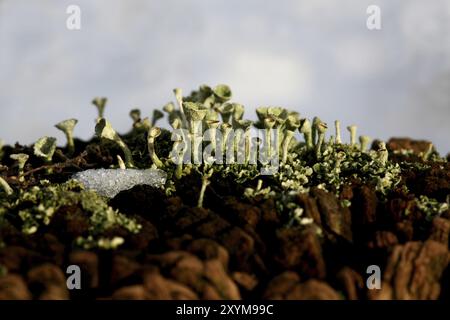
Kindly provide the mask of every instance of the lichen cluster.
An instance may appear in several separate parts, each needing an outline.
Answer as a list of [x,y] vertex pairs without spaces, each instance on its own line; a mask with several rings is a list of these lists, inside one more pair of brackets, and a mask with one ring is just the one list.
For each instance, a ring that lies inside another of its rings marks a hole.
[[[211,182],[227,178],[242,186],[241,198],[251,200],[257,198],[275,198],[279,214],[288,214],[287,226],[312,224],[313,220],[302,217],[303,209],[292,200],[292,194],[308,193],[311,188],[316,187],[339,195],[345,185],[357,183],[373,186],[383,199],[400,183],[402,170],[407,166],[390,161],[385,142],[378,141],[369,146],[371,140],[366,136],[357,137],[357,127],[353,125],[348,126],[348,143],[342,138],[340,122],[334,121],[334,135],[327,136],[329,125],[317,117],[310,119],[304,118],[297,112],[280,107],[261,107],[256,109],[257,121],[244,119],[244,108],[240,103],[231,102],[232,93],[227,85],[219,85],[214,88],[204,85],[184,98],[181,89],[175,89],[175,102],[169,102],[160,110],[154,110],[152,119],[142,118],[140,109],[131,109],[132,129],[125,135],[118,134],[105,116],[106,97],[94,99],[93,103],[98,110],[93,141],[113,155],[115,162],[111,167],[147,169],[154,166],[168,173],[165,189],[167,195],[177,194],[177,182],[193,174],[201,176],[197,205],[201,208],[205,203],[205,193]],[[115,248],[123,244],[123,238],[118,236],[104,237],[105,231],[119,227],[130,233],[138,233],[141,227],[135,220],[116,211],[108,205],[108,200],[72,181],[63,183],[53,182],[59,162],[55,158],[56,153],[67,161],[85,151],[79,149],[74,141],[74,131],[77,119],[69,119],[56,125],[66,136],[67,146],[62,149],[57,147],[56,138],[44,136],[33,145],[32,152],[11,154],[7,166],[4,157],[3,145],[0,145],[0,158],[2,170],[0,177],[0,219],[19,219],[23,233],[32,234],[49,225],[54,215],[64,207],[78,207],[89,219],[89,234],[76,239],[75,244],[86,248],[99,247],[107,249]],[[251,160],[251,139],[250,132],[254,127],[265,132],[262,151],[270,158],[278,154],[278,167],[274,171],[271,163],[257,162]],[[234,159],[242,158],[243,162],[218,163],[199,158],[195,151],[210,146],[215,155],[219,147],[227,156],[232,155]],[[420,196],[417,201],[418,207],[429,215],[435,215],[443,211],[443,204]],[[40,170],[26,165],[32,159],[40,159],[49,180],[29,181],[31,170]],[[181,150],[181,158],[192,157],[191,163],[173,163],[171,156],[172,150]],[[423,160],[445,161],[431,148],[422,155]],[[156,126],[165,113],[172,131]],[[217,129],[223,140],[210,135],[206,141],[203,134],[209,129]],[[342,206],[351,206],[351,202],[343,198]],[[278,139],[271,140],[271,132],[276,132]],[[186,149],[186,141],[191,141],[190,146]],[[263,174],[265,168],[272,175]],[[233,130],[238,134],[230,135]]]
[[[141,227],[135,220],[120,213],[108,205],[106,198],[99,196],[96,192],[88,190],[84,190],[83,185],[74,180],[69,180],[68,182],[60,184],[53,184],[46,180],[41,180],[39,184],[25,190],[20,189],[8,198],[4,197],[0,197],[0,218],[5,219],[18,217],[20,221],[22,232],[28,235],[34,234],[49,225],[56,214],[64,208],[79,208],[89,224],[88,228],[89,234],[85,237],[81,236],[76,239],[76,244],[86,248],[99,247],[103,247],[107,248],[112,246],[107,242],[111,240],[102,236],[106,232],[114,228],[122,228],[131,233],[138,233]],[[118,240],[114,236],[113,240],[117,243]]]

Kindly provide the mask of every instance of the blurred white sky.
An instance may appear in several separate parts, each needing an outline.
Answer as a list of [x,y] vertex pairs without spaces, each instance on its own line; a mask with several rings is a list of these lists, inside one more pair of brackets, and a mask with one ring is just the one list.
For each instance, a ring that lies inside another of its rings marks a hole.
[[[394,0],[336,0],[285,1],[195,0],[164,1],[120,0],[0,0],[0,138],[10,142],[30,143],[43,135],[53,135],[65,141],[53,125],[61,120],[74,117],[80,120],[75,134],[85,138],[92,136],[96,111],[90,102],[94,96],[107,96],[110,102],[105,113],[119,132],[127,131],[131,124],[128,114],[130,108],[140,107],[145,115],[150,115],[152,109],[172,100],[172,89],[177,86],[189,91],[204,83],[212,85],[224,82],[232,87],[235,101],[243,103],[252,117],[254,108],[261,105],[279,105],[295,109],[305,116],[319,116],[330,124],[337,118],[345,125],[356,123],[359,128],[358,133],[384,139],[394,136],[406,136],[429,139],[436,144],[441,153],[450,152],[450,0]],[[82,29],[77,31],[66,30],[66,7],[71,4],[80,5],[82,12]],[[366,9],[371,3],[381,7],[382,31],[369,31],[366,27]]]

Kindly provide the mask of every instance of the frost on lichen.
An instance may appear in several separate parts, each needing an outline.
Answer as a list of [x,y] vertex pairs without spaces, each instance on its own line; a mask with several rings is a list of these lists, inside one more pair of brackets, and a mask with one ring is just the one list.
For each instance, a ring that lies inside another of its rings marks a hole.
[[73,176],[73,178],[83,184],[86,189],[93,190],[104,197],[112,198],[122,191],[130,189],[137,185],[150,185],[154,187],[159,188],[163,186],[166,180],[166,175],[164,171],[156,169],[139,170],[135,169],[92,169],[80,172],[79,172]]

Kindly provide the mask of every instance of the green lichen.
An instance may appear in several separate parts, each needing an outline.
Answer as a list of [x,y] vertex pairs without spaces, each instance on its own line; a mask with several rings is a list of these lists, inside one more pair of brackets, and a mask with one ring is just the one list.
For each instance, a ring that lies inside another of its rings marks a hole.
[[23,176],[24,171],[24,167],[29,158],[29,155],[23,153],[19,153],[17,154],[12,154],[11,153],[10,158],[17,161],[18,165],[18,172],[19,180],[20,182],[24,182],[25,180]]
[[56,213],[64,207],[76,207],[80,208],[89,221],[89,233],[95,240],[105,232],[114,228],[120,227],[131,233],[138,233],[141,227],[135,220],[120,213],[108,205],[107,200],[93,191],[87,190],[83,190],[83,186],[74,179],[62,184],[52,184],[46,180],[42,180],[39,185],[34,186],[26,190],[19,190],[18,194],[12,201],[0,201],[0,216],[15,214],[20,218],[21,223],[22,232],[26,234],[33,234],[39,232],[40,229],[51,224],[52,220]]
[[428,196],[422,195],[420,197],[415,199],[416,204],[418,209],[423,212],[426,216],[428,220],[432,220],[434,217],[439,216],[443,213],[449,210],[449,203],[447,202],[440,202],[435,199],[427,197]]
[[56,138],[52,137],[49,137],[45,136],[36,141],[34,145],[34,154],[38,157],[42,158],[46,163],[51,163],[54,153],[56,149]]
[[60,130],[65,134],[67,141],[67,149],[68,155],[72,155],[73,154],[75,150],[74,137],[73,132],[75,127],[79,120],[75,119],[69,119],[61,122],[55,125],[56,128]]
[[1,186],[0,192],[2,191],[8,195],[8,196],[13,194],[14,191],[13,190],[7,182],[6,180],[1,177],[0,178],[0,188]]
[[307,191],[310,187],[320,185],[326,189],[337,193],[338,195],[344,185],[354,179],[358,179],[363,183],[373,185],[381,194],[385,194],[399,183],[399,177],[401,172],[400,165],[388,162],[383,164],[378,161],[378,156],[376,152],[364,152],[350,145],[327,143],[322,152],[320,159],[316,159],[311,153],[307,147],[303,146],[296,149],[296,154],[291,156],[291,162],[285,165],[281,165],[279,171],[275,176],[284,190],[292,190],[302,192]]
[[103,118],[98,120],[98,121],[95,127],[95,132],[98,138],[113,142],[123,151],[125,158],[125,163],[128,168],[133,168],[134,166],[132,154],[129,148],[119,135],[113,128],[110,122]]
[[[447,161],[439,157],[432,146],[421,155],[423,163],[395,163],[390,160],[385,142],[378,142],[368,151],[370,139],[364,135],[357,138],[357,127],[353,125],[347,127],[349,134],[348,142],[344,142],[341,136],[341,124],[338,120],[334,121],[335,137],[325,138],[329,126],[317,116],[312,119],[301,117],[299,113],[277,106],[267,106],[256,108],[257,121],[244,119],[244,106],[232,100],[232,91],[226,84],[213,87],[203,85],[185,97],[181,89],[174,89],[175,101],[165,104],[162,110],[154,110],[150,120],[136,108],[129,112],[134,125],[126,135],[119,135],[104,117],[105,98],[94,99],[93,104],[97,107],[98,113],[95,129],[97,139],[92,142],[102,141],[101,147],[111,154],[115,164],[125,162],[126,167],[148,168],[154,165],[167,173],[165,189],[167,195],[177,195],[179,180],[194,174],[202,174],[198,204],[203,207],[207,189],[222,181],[231,181],[240,186],[242,197],[252,201],[256,198],[274,198],[279,215],[286,217],[287,225],[305,225],[313,222],[303,216],[304,210],[295,203],[294,194],[308,193],[313,186],[339,195],[345,185],[360,184],[372,186],[383,200],[400,184],[402,171],[414,168],[425,170],[430,168],[429,161]],[[76,206],[89,217],[89,234],[75,240],[75,244],[85,248],[95,248],[115,249],[122,244],[123,238],[103,234],[119,226],[130,233],[138,233],[141,227],[136,221],[118,212],[108,205],[107,201],[92,191],[84,190],[72,181],[60,184],[43,181],[38,186],[25,180],[24,187],[16,192],[7,183],[16,178],[4,177],[0,182],[5,191],[0,194],[0,217],[15,215],[21,220],[23,233],[31,234],[50,224],[56,213],[66,206]],[[56,146],[56,139],[44,137],[34,144],[35,155],[44,159],[47,164],[52,164]],[[443,211],[444,206],[432,199],[418,198],[418,207],[430,216]],[[201,159],[194,150],[213,146],[211,155],[216,155],[220,148],[225,157],[225,163]],[[270,159],[278,155],[280,159],[276,166],[267,161],[259,161],[251,151],[252,141],[261,142],[263,149],[259,150]],[[69,152],[74,150],[72,131],[77,121],[72,119],[56,125],[67,134]],[[192,147],[180,151],[182,159],[190,157],[192,163],[174,163],[170,157],[171,151],[183,145],[187,138]],[[173,132],[154,126],[166,114]],[[249,136],[252,128],[263,129],[262,141]],[[204,132],[209,129],[219,130],[204,140]],[[352,206],[350,200],[342,200],[340,204],[344,207]],[[19,176],[23,176],[23,165],[19,163]],[[222,141],[216,139],[216,133],[223,136]],[[274,131],[279,139],[271,139]],[[399,151],[405,155],[410,155],[410,151]],[[49,181],[53,178],[49,170]],[[268,172],[274,175],[263,175]]]
[[83,237],[79,236],[75,241],[75,244],[79,247],[84,248],[82,249],[89,250],[95,248],[99,248],[105,250],[112,250],[116,249],[124,243],[124,239],[121,237],[106,238],[104,237],[97,238],[97,239],[92,236]]
[[[174,129],[186,129],[192,141],[191,159],[192,163],[175,165],[159,153],[153,144],[158,144],[153,141],[150,150],[152,162],[167,172],[166,194],[176,194],[176,181],[195,172],[205,172],[205,166],[210,166],[215,180],[230,179],[244,187],[243,197],[250,198],[260,196],[266,198],[293,192],[308,192],[313,186],[339,194],[344,185],[357,181],[362,184],[371,185],[383,198],[400,183],[401,165],[389,161],[388,152],[383,141],[372,150],[367,150],[370,140],[369,136],[360,136],[358,145],[355,125],[348,126],[349,136],[349,143],[344,143],[341,138],[340,121],[335,121],[336,138],[325,141],[325,133],[328,127],[325,122],[316,117],[312,120],[300,117],[298,113],[279,107],[262,107],[255,109],[259,121],[253,122],[243,119],[244,107],[240,104],[230,101],[232,94],[227,86],[210,87],[205,85],[183,98],[181,89],[174,89],[178,110],[174,103],[166,104],[163,109],[169,116],[169,121]],[[211,162],[207,159],[201,162],[194,150],[202,146],[215,145],[215,138],[208,137],[208,141],[202,141],[202,133],[209,128],[220,128],[223,137],[221,147],[226,164]],[[280,155],[279,167],[272,171],[269,163],[250,158],[249,141],[250,137],[246,133],[252,127],[265,130],[265,137],[262,150],[269,160],[273,155]],[[263,184],[260,178],[262,169],[275,174],[265,179]],[[180,136],[171,143],[177,147],[185,137]],[[272,129],[278,134],[278,142],[271,139]],[[244,163],[234,163],[241,156],[245,159]],[[342,206],[351,206],[351,202],[343,202]],[[200,187],[204,195],[205,183]],[[239,145],[244,145],[243,156]],[[296,131],[302,134],[303,138],[297,136]],[[183,152],[182,159],[187,154]]]

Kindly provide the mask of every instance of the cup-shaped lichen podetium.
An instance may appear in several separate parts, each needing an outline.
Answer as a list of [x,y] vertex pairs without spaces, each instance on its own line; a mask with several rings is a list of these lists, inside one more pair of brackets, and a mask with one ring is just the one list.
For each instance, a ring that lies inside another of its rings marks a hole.
[[153,112],[152,119],[152,123],[151,121],[152,126],[155,126],[158,120],[162,119],[164,116],[164,115],[160,110],[156,109]]
[[281,153],[282,151],[282,142],[283,142],[286,129],[286,123],[288,115],[286,111],[285,113],[283,108],[283,112],[278,115],[274,116],[276,120],[275,126],[276,130],[276,150]]
[[232,117],[233,123],[237,121],[242,120],[244,113],[244,106],[240,104],[236,103],[233,103],[233,113]]
[[175,105],[171,102],[170,102],[163,106],[163,111],[167,113],[168,115],[168,122],[171,123],[176,119],[178,119],[182,120],[181,112],[179,110],[175,109]]
[[307,149],[311,149],[313,148],[312,131],[311,124],[309,120],[305,118],[306,119],[302,119],[300,122],[299,132],[303,134],[306,146],[307,146]]
[[209,108],[213,107],[215,103],[219,103],[220,102],[214,94],[213,90],[210,86],[206,85],[200,85],[198,90],[191,92],[189,99],[189,101],[197,102],[201,102],[205,107]]
[[316,157],[320,157],[321,156],[322,148],[325,138],[325,134],[328,128],[327,124],[321,121],[322,122],[317,123],[316,126],[316,130],[318,134],[318,141],[316,145]]
[[189,125],[190,133],[199,133],[200,125],[201,127],[201,122],[205,117],[208,111],[208,109],[204,108],[201,104],[192,102],[184,102],[183,105],[188,122],[189,120]]
[[369,144],[371,140],[371,138],[367,136],[364,135],[359,137],[360,145],[360,150],[361,152],[365,152],[366,151]]
[[170,124],[174,130],[172,133],[172,139],[174,142],[172,149],[172,159],[175,159],[177,166],[175,173],[175,177],[178,179],[181,178],[183,171],[183,163],[186,152],[188,149],[186,145],[189,139],[186,137],[185,132],[182,128],[182,122],[181,118],[175,118]]
[[234,111],[234,105],[231,103],[225,103],[218,108],[219,113],[221,114],[222,120],[225,123],[229,123]]
[[157,127],[151,127],[148,132],[147,143],[148,141],[148,150],[153,163],[154,164],[159,168],[163,167],[163,163],[162,162],[159,158],[156,153],[155,146],[155,140],[161,133],[161,129]]
[[[231,149],[232,148],[234,147],[234,144],[230,144],[228,140],[232,129],[232,126],[228,123],[221,123],[220,128],[222,136],[221,146],[221,150],[220,154],[225,156],[226,159],[228,159],[228,154],[232,154],[233,150]],[[228,147],[231,147],[229,150]]]
[[136,128],[141,126],[141,113],[140,109],[139,109],[135,108],[137,109],[132,109],[129,113],[129,115],[131,118],[133,122],[133,127]]
[[207,138],[210,142],[210,145],[211,155],[213,152],[215,157],[218,153],[217,146],[217,136],[216,134],[218,129],[221,123],[217,120],[207,120],[206,123],[207,130],[205,134],[207,133],[208,134]]
[[103,118],[104,118],[104,110],[107,102],[107,98],[103,97],[98,97],[94,99],[93,98],[92,103],[95,107],[96,106],[98,112],[98,116],[96,120],[97,121],[98,121]]
[[[34,145],[34,154],[38,157],[42,159],[46,164],[50,164],[52,161],[53,156],[56,149],[56,138],[52,137],[49,137],[45,136],[36,141]],[[53,169],[51,168],[47,168],[46,170],[48,174],[52,173]]]
[[298,115],[294,114],[292,114],[287,117],[285,124],[285,128],[284,139],[282,145],[282,162],[286,164],[289,148],[289,147],[293,138],[296,129],[297,130],[298,129],[300,125],[300,121]]
[[75,150],[74,137],[73,132],[75,127],[79,120],[75,119],[69,119],[61,122],[55,125],[56,128],[60,130],[65,134],[67,141],[67,151],[68,155],[72,155],[73,154]]
[[175,107],[173,103],[171,102],[168,103],[163,106],[163,110],[169,114],[169,115],[173,112],[175,111]]
[[204,108],[200,104],[191,102],[185,102],[183,105],[185,111],[186,117],[189,123],[189,126],[192,144],[192,150],[193,160],[195,164],[200,164],[200,156],[201,152],[200,152],[199,148],[202,142],[202,133],[201,131],[202,121],[205,117],[207,113],[208,109]]
[[270,160],[272,156],[271,135],[271,131],[274,126],[275,126],[276,122],[276,118],[273,116],[268,116],[264,119],[265,137],[265,142],[264,140],[265,145],[264,147],[266,151],[267,160],[270,161]]
[[219,113],[218,108],[210,108],[206,110],[208,111],[207,112],[205,118],[204,117],[205,122],[208,121],[218,121],[219,119]]
[[256,112],[258,119],[260,122],[264,122],[264,119],[267,117],[268,113],[268,107],[258,107],[260,108],[256,108]]
[[187,126],[186,121],[186,117],[184,109],[183,102],[182,89],[178,88],[175,88],[173,91],[178,105],[181,118],[183,126],[183,128],[186,128]]
[[[235,142],[235,146],[237,153],[238,163],[248,164],[250,157],[250,151],[251,143],[250,130],[253,122],[249,120],[235,120],[235,126],[238,130],[236,131]],[[240,130],[242,130],[244,136],[242,137]],[[244,145],[243,150],[241,149]]]
[[335,143],[338,144],[342,144],[341,135],[340,121],[339,120],[335,120]]
[[268,114],[269,116],[273,116],[279,118],[285,119],[287,116],[287,110],[281,107],[269,107],[268,110]]
[[45,136],[36,141],[34,145],[34,154],[38,157],[42,158],[46,163],[50,163],[52,160],[53,155],[56,149],[56,138],[52,137],[49,137]]
[[318,131],[317,133],[318,125],[323,121],[318,117],[317,116],[313,118],[312,125],[312,140],[315,145],[317,145],[318,141]]
[[351,146],[355,146],[356,144],[356,140],[357,126],[355,125],[351,125],[347,127],[348,132],[349,130],[350,136],[350,144]]
[[220,84],[215,87],[214,86],[213,92],[215,97],[218,102],[223,103],[230,100],[232,96],[232,93],[230,87],[226,85]]
[[265,119],[269,116],[285,118],[286,114],[287,116],[287,112],[284,108],[278,107],[258,107],[257,109],[256,107],[256,112],[258,119],[261,123],[263,123]]
[[383,166],[385,166],[387,164],[388,158],[388,150],[387,150],[385,142],[381,141],[379,141],[377,145],[377,149],[376,151],[377,155],[376,158],[378,162],[379,163]]
[[99,138],[115,142],[121,149],[124,154],[125,158],[125,163],[128,168],[134,167],[131,151],[125,143],[116,132],[112,127],[110,123],[106,119],[102,118],[97,123],[95,129],[96,134]]
[[18,163],[18,171],[19,181],[22,182],[24,181],[23,172],[24,174],[24,167],[29,158],[29,154],[19,153],[17,154],[12,154],[11,153],[10,158],[17,161]]

